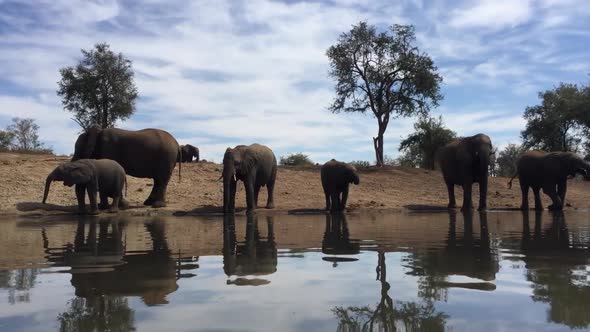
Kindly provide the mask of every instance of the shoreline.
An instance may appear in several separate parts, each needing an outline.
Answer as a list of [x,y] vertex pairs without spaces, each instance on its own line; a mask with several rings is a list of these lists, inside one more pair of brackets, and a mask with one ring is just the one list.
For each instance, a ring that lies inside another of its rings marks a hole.
[[[387,166],[382,168],[372,167],[359,169],[360,185],[351,185],[347,210],[347,214],[374,213],[403,213],[446,212],[448,200],[447,190],[440,172],[423,169]],[[55,167],[70,158],[42,155],[23,155],[0,152],[0,176],[4,179],[0,183],[0,216],[27,216],[71,215],[76,213],[77,207],[74,190],[57,182],[53,184],[46,205],[41,204],[45,178]],[[128,177],[127,199],[131,205],[130,209],[120,211],[119,215],[144,216],[222,216],[222,189],[219,181],[222,165],[208,162],[182,164],[182,182],[174,175],[168,185],[167,207],[156,209],[142,205],[152,186],[152,180]],[[269,210],[262,208],[256,210],[260,215],[325,214],[323,209],[325,200],[321,184],[319,166],[279,166],[275,191],[275,209]],[[490,177],[488,189],[488,211],[510,211],[519,210],[521,195],[518,183],[514,184],[511,190],[507,188],[508,178]],[[567,205],[566,210],[590,209],[590,183],[575,179],[568,181]],[[236,215],[245,215],[245,198],[243,185],[240,183],[236,197]],[[457,186],[455,191],[458,207],[462,205],[462,190]],[[266,189],[262,188],[260,196],[261,205],[266,199]],[[479,197],[476,184],[472,201],[477,202]],[[549,206],[549,199],[543,194],[544,207]],[[100,215],[112,215],[103,211]]]

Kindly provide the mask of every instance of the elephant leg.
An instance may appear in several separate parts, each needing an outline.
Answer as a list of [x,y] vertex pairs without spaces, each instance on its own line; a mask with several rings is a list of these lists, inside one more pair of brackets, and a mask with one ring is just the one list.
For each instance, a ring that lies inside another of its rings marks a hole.
[[336,212],[340,210],[340,192],[336,191],[333,191],[330,196],[331,200],[331,212]]
[[247,211],[251,211],[256,208],[254,200],[254,187],[255,185],[253,179],[249,179],[244,182],[245,186],[246,195]]
[[85,213],[86,208],[85,205],[85,186],[81,184],[77,184],[75,187],[75,191],[77,199],[79,213]]
[[100,201],[98,207],[100,210],[104,210],[109,208],[108,199],[108,197],[106,193],[102,192],[99,193]]
[[562,203],[557,192],[555,183],[550,183],[552,184],[545,184],[543,187],[543,192],[551,198],[552,202],[552,204],[547,208],[550,210],[561,210],[562,208]]
[[528,210],[529,208],[528,204],[528,200],[529,186],[523,183],[520,183],[522,200],[521,203],[520,209],[523,210]]
[[165,207],[166,205],[166,191],[169,180],[169,178],[165,179],[155,179],[154,182],[154,200],[152,204],[153,209],[154,208],[158,208]]
[[472,188],[473,182],[471,178],[472,177],[468,177],[464,183],[463,186],[463,192],[464,190],[463,197],[463,205],[461,211],[468,211],[472,209],[473,208],[472,199]]
[[345,210],[348,197],[349,191],[349,187],[347,184],[342,193],[342,198],[340,208],[341,211],[343,211]]
[[451,209],[455,208],[456,207],[455,194],[454,189],[454,185],[451,183],[447,183],[448,194],[449,198],[448,208]]
[[565,205],[565,198],[567,190],[567,179],[565,179],[559,182],[557,187],[558,195],[562,203],[562,205]]
[[112,204],[109,210],[109,212],[114,213],[118,212],[120,202],[121,198],[121,194],[119,193],[114,195]]
[[91,185],[90,185],[86,187],[89,198],[90,204],[90,209],[89,214],[90,214],[94,215],[99,213],[97,201],[97,191],[95,187]]
[[119,209],[125,209],[129,208],[130,205],[128,200],[127,200],[121,196],[120,200],[118,205]]
[[147,206],[153,205],[154,201],[155,201],[156,191],[156,181],[154,178],[152,189],[149,196],[148,197],[144,202],[143,204]]
[[[539,211],[543,210],[543,206],[540,193],[540,187],[533,187],[533,191],[535,200],[535,210]],[[527,201],[527,205],[528,207],[528,203]]]
[[325,200],[326,204],[325,206],[325,210],[329,211],[331,207],[330,200],[330,195],[328,191],[324,188]]
[[270,181],[266,184],[268,195],[266,209],[274,209],[274,188],[276,177],[276,173],[271,176],[271,177]]
[[254,186],[254,208],[258,208],[258,202],[259,194],[261,186],[256,184]]

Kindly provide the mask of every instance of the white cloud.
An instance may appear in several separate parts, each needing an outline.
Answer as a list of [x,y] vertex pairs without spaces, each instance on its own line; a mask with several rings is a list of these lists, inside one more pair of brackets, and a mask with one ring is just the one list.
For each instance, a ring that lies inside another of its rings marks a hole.
[[452,12],[450,20],[452,26],[458,28],[474,28],[472,27],[491,29],[495,29],[507,27],[514,27],[528,21],[532,16],[531,0],[525,0],[515,1],[509,0],[478,0],[465,8],[457,9]]
[[[133,60],[140,97],[137,115],[123,124],[124,128],[160,127],[171,132],[183,143],[193,143],[201,148],[204,158],[219,161],[226,146],[257,141],[273,147],[279,155],[305,150],[318,162],[325,158],[374,160],[371,139],[376,133],[375,120],[369,116],[330,114],[326,109],[333,97],[333,82],[327,77],[328,61],[325,52],[340,34],[362,19],[383,28],[394,23],[415,23],[419,46],[433,57],[445,79],[445,89],[477,88],[480,93],[461,96],[451,95],[438,111],[452,129],[462,134],[480,130],[516,140],[524,121],[519,116],[526,105],[535,102],[537,90],[570,78],[582,71],[589,52],[573,48],[572,38],[585,41],[585,26],[577,21],[586,15],[579,2],[481,1],[459,5],[443,0],[425,4],[420,1],[403,1],[393,5],[387,1],[280,2],[267,0],[186,2],[153,0],[139,4],[113,1],[78,1],[73,4],[64,0],[37,2],[26,8],[35,15],[0,10],[0,22],[12,28],[0,32],[0,87],[5,87],[0,98],[0,125],[6,125],[10,117],[23,114],[37,119],[41,127],[41,138],[61,152],[70,153],[77,130],[55,95],[59,67],[75,64],[82,48],[88,49],[96,42],[104,41]],[[386,133],[386,149],[389,155],[395,155],[397,141],[411,133],[414,119],[395,119]],[[516,105],[502,122],[492,116],[498,112],[488,105],[491,96],[497,96],[498,102]],[[446,103],[463,105],[460,110],[446,107]]]

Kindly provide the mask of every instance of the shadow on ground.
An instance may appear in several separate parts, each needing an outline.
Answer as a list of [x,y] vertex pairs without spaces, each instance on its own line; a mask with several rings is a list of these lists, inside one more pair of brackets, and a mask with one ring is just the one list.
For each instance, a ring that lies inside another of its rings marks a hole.
[[72,212],[77,212],[77,205],[69,206],[64,206],[52,204],[45,204],[38,202],[21,202],[16,204],[17,210],[21,212],[28,212],[38,210],[50,211],[65,212],[74,213]]

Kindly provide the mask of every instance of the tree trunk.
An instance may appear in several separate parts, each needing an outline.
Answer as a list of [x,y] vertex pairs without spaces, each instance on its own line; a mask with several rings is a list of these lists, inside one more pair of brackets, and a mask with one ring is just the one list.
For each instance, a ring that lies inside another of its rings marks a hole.
[[380,167],[384,166],[384,155],[383,151],[384,137],[384,133],[386,129],[386,124],[378,120],[379,128],[377,137],[373,137],[373,140],[376,158],[376,166]]
[[108,126],[108,112],[107,110],[103,110],[102,115],[102,121],[101,125],[102,129],[106,129]]

